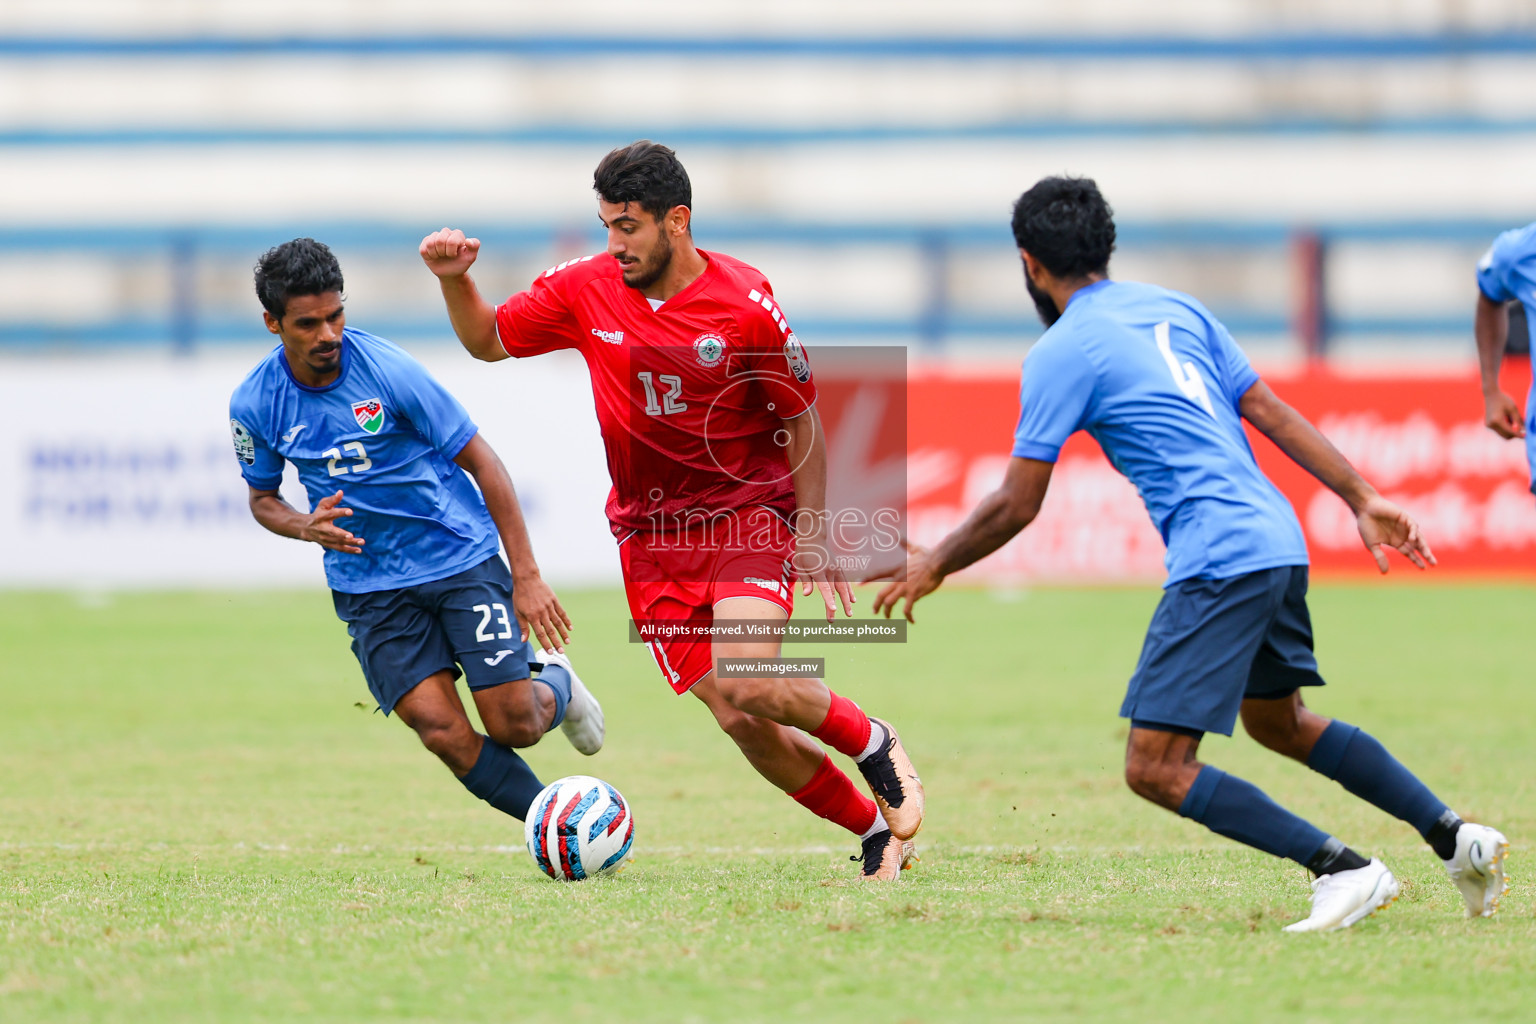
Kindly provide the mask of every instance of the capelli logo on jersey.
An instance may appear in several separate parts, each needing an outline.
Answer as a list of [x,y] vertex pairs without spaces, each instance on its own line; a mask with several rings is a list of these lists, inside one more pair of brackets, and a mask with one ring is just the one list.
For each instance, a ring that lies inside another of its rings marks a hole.
[[622,345],[624,341],[624,331],[605,331],[597,328],[593,328],[590,333],[601,340],[610,344],[617,345]]

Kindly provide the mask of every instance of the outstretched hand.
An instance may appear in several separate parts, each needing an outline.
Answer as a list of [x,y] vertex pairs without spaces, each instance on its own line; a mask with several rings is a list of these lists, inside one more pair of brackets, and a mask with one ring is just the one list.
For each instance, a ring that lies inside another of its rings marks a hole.
[[334,494],[321,498],[301,529],[301,539],[319,544],[326,549],[352,553],[361,553],[364,540],[337,525],[335,520],[341,517],[350,517],[355,513],[349,508],[339,506],[344,491],[338,490]]
[[445,227],[426,236],[420,244],[419,252],[423,260],[432,273],[440,278],[461,276],[466,273],[476,260],[481,244],[479,238],[467,238],[463,231]]
[[516,578],[513,590],[514,609],[519,621],[522,639],[526,641],[531,633],[544,650],[563,653],[565,644],[569,642],[571,620],[552,589],[540,576]]
[[829,622],[834,622],[840,600],[845,616],[851,616],[856,599],[844,574],[830,554],[823,537],[800,537],[792,563],[803,583],[803,596],[809,596],[813,590],[819,591],[824,605],[825,618]]
[[1390,566],[1384,548],[1394,548],[1422,570],[1438,562],[1425,541],[1415,520],[1396,504],[1378,495],[1368,501],[1357,513],[1357,524],[1363,542],[1374,558],[1381,573],[1388,573]]
[[[873,614],[889,618],[899,602],[904,602],[902,612],[907,621],[915,623],[913,607],[918,600],[937,589],[943,581],[945,575],[939,572],[929,550],[903,540],[903,546],[909,554],[905,566],[905,579],[892,582],[883,587],[876,596],[872,610]],[[902,566],[895,566],[873,573],[861,581],[866,583],[889,578],[901,573]]]

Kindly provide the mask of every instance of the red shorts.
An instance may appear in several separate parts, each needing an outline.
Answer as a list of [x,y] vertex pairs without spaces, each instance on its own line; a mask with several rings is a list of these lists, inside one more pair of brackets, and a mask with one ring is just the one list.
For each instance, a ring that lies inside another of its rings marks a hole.
[[[754,598],[770,602],[789,614],[793,607],[794,572],[790,561],[795,549],[793,532],[776,512],[762,522],[772,525],[753,531],[751,536],[720,544],[681,545],[673,534],[660,541],[644,531],[636,531],[620,541],[620,557],[631,616],[637,621],[711,623],[716,603],[731,598]],[[686,692],[714,669],[711,640],[673,637],[646,641],[664,677],[678,695]]]

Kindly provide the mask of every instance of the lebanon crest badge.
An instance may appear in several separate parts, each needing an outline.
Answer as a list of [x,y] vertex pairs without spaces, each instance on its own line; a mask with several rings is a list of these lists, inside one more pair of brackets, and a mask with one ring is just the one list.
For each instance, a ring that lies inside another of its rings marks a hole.
[[703,367],[712,367],[718,364],[723,358],[725,349],[725,339],[718,334],[710,332],[702,334],[695,339],[693,346],[697,362]]
[[371,434],[377,434],[384,424],[384,411],[381,400],[376,397],[352,403],[351,407],[358,424],[362,429]]

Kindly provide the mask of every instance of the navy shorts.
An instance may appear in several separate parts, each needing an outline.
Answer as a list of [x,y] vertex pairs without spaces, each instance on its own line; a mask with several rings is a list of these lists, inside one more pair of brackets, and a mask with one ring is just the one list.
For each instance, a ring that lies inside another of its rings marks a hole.
[[1317,670],[1307,604],[1308,568],[1304,565],[1266,569],[1227,579],[1191,579],[1169,586],[1155,612],[1120,713],[1137,724],[1172,726],[1170,731],[1231,734],[1244,698],[1282,698],[1300,687],[1325,685]]
[[473,691],[529,677],[534,648],[522,640],[512,601],[513,583],[508,569],[498,554],[471,568],[443,579],[400,589],[354,594],[332,591],[334,607],[352,639],[351,648],[380,709],[389,714],[404,695],[429,676],[444,670],[452,671],[455,681],[463,674]]

